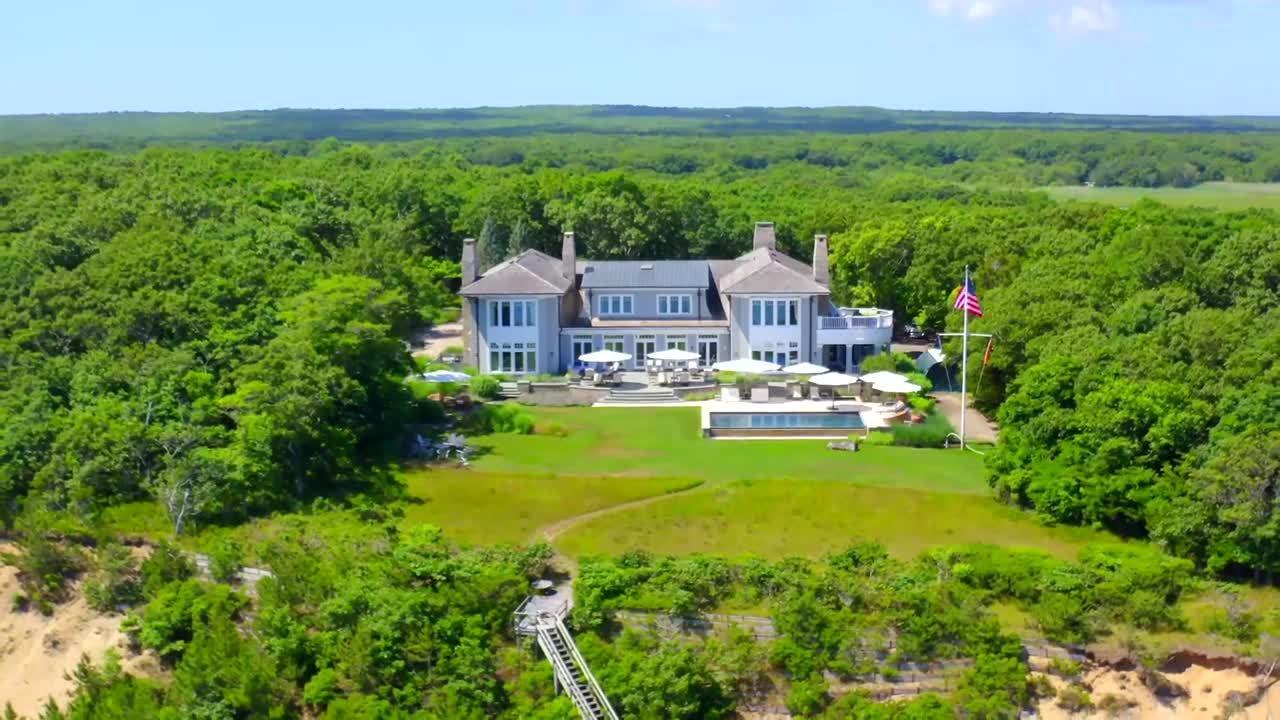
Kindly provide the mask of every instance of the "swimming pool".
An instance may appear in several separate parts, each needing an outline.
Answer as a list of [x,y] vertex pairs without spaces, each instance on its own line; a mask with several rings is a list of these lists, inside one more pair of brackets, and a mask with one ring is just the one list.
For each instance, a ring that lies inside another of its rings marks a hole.
[[716,413],[710,413],[709,424],[710,429],[860,429],[865,427],[860,414],[855,412],[831,413]]

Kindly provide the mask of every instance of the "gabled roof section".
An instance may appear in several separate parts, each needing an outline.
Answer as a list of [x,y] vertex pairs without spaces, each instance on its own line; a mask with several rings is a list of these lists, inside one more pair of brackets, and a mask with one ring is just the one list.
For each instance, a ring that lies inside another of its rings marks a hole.
[[708,262],[704,260],[643,260],[639,261],[588,261],[582,272],[581,288],[706,288],[710,286],[711,278]]
[[829,294],[829,288],[814,281],[812,277],[812,267],[772,248],[758,248],[736,259],[736,266],[719,277],[719,291],[724,294],[775,294],[790,293],[813,294]]
[[563,276],[561,261],[536,250],[529,249],[489,269],[474,282],[462,288],[459,293],[465,296],[492,295],[561,295],[573,286],[573,279]]

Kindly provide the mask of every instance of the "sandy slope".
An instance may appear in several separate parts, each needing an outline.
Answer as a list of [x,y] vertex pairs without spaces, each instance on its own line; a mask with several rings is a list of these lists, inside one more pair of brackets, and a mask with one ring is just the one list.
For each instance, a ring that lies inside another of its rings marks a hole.
[[18,589],[16,568],[0,565],[0,709],[7,700],[20,715],[35,717],[48,696],[53,696],[61,704],[65,703],[74,684],[64,676],[73,670],[83,653],[96,663],[101,662],[107,649],[120,646],[124,636],[120,629],[121,616],[102,615],[89,608],[83,597],[78,592],[74,600],[58,607],[52,617],[46,617],[37,612],[14,612],[11,601]]
[[[1093,701],[1097,703],[1109,694],[1130,700],[1130,710],[1113,714],[1097,711],[1086,714],[1072,714],[1057,706],[1053,699],[1044,700],[1037,707],[1040,717],[1049,720],[1118,718],[1215,720],[1226,717],[1224,701],[1230,692],[1247,693],[1255,688],[1257,681],[1239,670],[1217,670],[1194,666],[1180,673],[1165,673],[1165,677],[1190,691],[1190,697],[1170,702],[1162,702],[1140,682],[1136,673],[1131,671],[1117,671],[1107,668],[1095,668],[1085,672],[1083,679]],[[1280,714],[1280,685],[1273,685],[1260,701],[1231,716],[1243,720],[1268,720],[1268,707]],[[1065,684],[1057,678],[1051,678],[1056,689]]]

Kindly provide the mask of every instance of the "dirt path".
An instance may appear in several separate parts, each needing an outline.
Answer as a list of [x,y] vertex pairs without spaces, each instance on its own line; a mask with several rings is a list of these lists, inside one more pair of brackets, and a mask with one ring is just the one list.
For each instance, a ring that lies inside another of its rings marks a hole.
[[462,327],[460,322],[452,322],[434,326],[415,340],[421,345],[412,351],[412,356],[427,356],[435,359],[450,346],[462,346]]
[[[543,539],[554,546],[555,540],[565,533],[589,521],[612,514],[642,507],[716,486],[720,481],[709,481],[685,489],[626,502],[602,508],[561,519],[537,529],[534,534],[535,538]],[[577,563],[571,558],[561,553],[556,548],[556,554],[553,560],[554,564],[569,573],[568,583],[571,587],[573,577],[577,574]]]
[[[971,406],[966,409],[965,417],[967,442],[995,443],[998,437],[998,426]],[[933,394],[938,403],[938,408],[959,432],[961,411],[960,404],[960,394],[952,392],[938,392]]]

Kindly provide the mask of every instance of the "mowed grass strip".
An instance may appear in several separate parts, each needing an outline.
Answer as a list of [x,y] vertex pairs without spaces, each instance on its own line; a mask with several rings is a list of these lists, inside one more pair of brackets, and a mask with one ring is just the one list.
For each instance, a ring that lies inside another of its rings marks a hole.
[[709,486],[683,495],[588,521],[562,535],[556,544],[568,555],[578,557],[642,549],[661,554],[709,553],[730,556],[756,554],[775,559],[790,555],[816,557],[861,539],[881,541],[895,555],[907,559],[935,546],[977,542],[1039,548],[1065,558],[1074,558],[1082,544],[1116,540],[1113,536],[1085,528],[1044,527],[1025,514],[984,497],[915,490],[881,488],[807,480],[765,481],[755,480]]
[[472,544],[519,543],[530,541],[539,528],[561,519],[636,500],[689,488],[700,484],[696,479],[669,477],[538,476],[505,474],[468,470],[418,469],[406,473],[408,491],[413,499],[406,509],[405,523],[428,523],[441,527],[450,540]]
[[557,424],[568,433],[563,437],[548,434],[479,436],[468,440],[486,451],[473,465],[487,472],[598,476],[602,475],[691,477],[710,482],[751,479],[794,479],[840,481],[869,486],[928,490],[990,497],[982,475],[982,458],[974,453],[890,447],[866,447],[859,453],[829,451],[825,441],[785,440],[718,441],[701,438],[698,407],[620,408],[527,408],[542,429]]
[[1257,208],[1280,209],[1280,183],[1244,183],[1210,182],[1190,188],[1163,187],[1159,188],[1063,186],[1040,188],[1056,199],[1070,199],[1128,206],[1147,198],[1172,206],[1185,207],[1190,206],[1234,210]]

